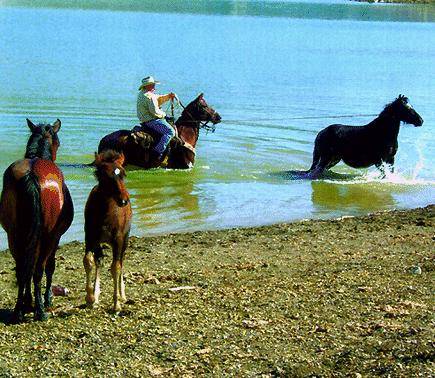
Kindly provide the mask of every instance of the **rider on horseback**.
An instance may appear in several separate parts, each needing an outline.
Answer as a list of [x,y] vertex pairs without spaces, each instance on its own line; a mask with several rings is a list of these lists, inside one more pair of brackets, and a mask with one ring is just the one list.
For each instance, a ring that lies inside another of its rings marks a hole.
[[169,123],[174,123],[174,118],[166,115],[166,113],[160,109],[161,105],[170,100],[176,98],[175,93],[171,92],[164,95],[159,95],[155,93],[155,85],[160,83],[151,76],[148,76],[142,79],[137,98],[137,115],[143,128],[151,129],[158,133],[161,137],[155,146],[152,152],[154,156],[150,156],[152,160],[161,160],[163,154],[171,139],[175,136],[176,132],[174,128],[162,120],[164,119]]

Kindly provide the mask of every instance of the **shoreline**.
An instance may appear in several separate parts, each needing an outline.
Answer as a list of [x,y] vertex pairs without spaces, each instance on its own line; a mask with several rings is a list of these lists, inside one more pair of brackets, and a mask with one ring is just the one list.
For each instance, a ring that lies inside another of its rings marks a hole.
[[[361,215],[347,215],[322,218],[303,218],[284,222],[270,223],[262,225],[244,226],[238,226],[226,228],[202,229],[203,230],[165,232],[141,236],[130,234],[130,239],[147,242],[147,240],[169,238],[184,235],[188,236],[195,234],[205,234],[224,233],[237,232],[242,234],[257,230],[266,230],[277,228],[296,226],[300,224],[315,223],[319,222],[326,223],[341,221],[348,219],[358,219],[362,221],[367,218],[371,218],[396,213],[414,213],[414,212],[426,209],[435,208],[435,204],[429,204],[422,207],[400,209],[382,210],[371,212]],[[72,247],[82,245],[84,249],[84,240],[72,240],[63,242],[61,238],[59,249]],[[10,253],[8,248],[0,249],[0,256],[4,253]]]
[[350,0],[354,2],[367,3],[373,3],[392,4],[431,4],[431,0]]
[[9,253],[0,254],[0,329],[0,341],[5,351],[0,359],[0,372],[11,377],[28,370],[33,375],[153,376],[158,377],[197,376],[333,376],[346,377],[351,371],[359,376],[431,376],[435,362],[433,315],[435,307],[433,295],[435,264],[433,258],[435,219],[435,204],[422,208],[390,211],[355,217],[346,217],[330,220],[308,220],[268,226],[130,238],[125,267],[127,301],[118,315],[111,312],[113,283],[110,274],[111,252],[107,250],[102,275],[101,304],[90,310],[84,304],[83,242],[72,242],[61,246],[58,252],[53,284],[68,288],[70,295],[54,297],[54,307],[48,322],[34,322],[30,313],[23,325],[8,325],[7,320],[15,303],[16,291],[13,259]]

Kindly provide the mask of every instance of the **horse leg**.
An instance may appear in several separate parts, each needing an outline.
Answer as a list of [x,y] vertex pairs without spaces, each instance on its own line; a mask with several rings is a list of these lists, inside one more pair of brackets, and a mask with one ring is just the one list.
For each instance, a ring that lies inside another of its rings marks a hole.
[[113,310],[118,313],[121,309],[120,298],[120,290],[119,286],[121,281],[121,261],[114,259],[112,263],[111,270],[111,272],[114,284],[114,293],[113,297],[114,303]]
[[336,164],[330,164],[330,159],[325,158],[322,156],[314,167],[311,167],[309,171],[307,172],[308,178],[312,179],[316,179],[320,177],[324,171],[328,169],[331,165],[332,166]]
[[327,169],[328,169],[332,159],[327,155],[331,154],[328,148],[322,148],[321,138],[318,136],[315,141],[315,145],[313,153],[313,160],[312,164],[310,168],[306,173],[307,174],[307,178],[312,179],[316,179]]
[[[86,274],[86,295],[85,300],[88,306],[92,307],[96,302],[95,292],[96,266],[94,257],[94,253],[91,251],[87,251],[83,259],[83,262]],[[97,303],[98,299],[99,292],[97,294]]]
[[383,179],[386,177],[385,168],[383,163],[382,161],[380,162],[375,164],[376,168],[380,171],[380,178]]
[[14,247],[10,248],[16,262],[16,275],[18,287],[18,292],[17,301],[11,321],[13,323],[21,323],[24,319],[24,314],[33,311],[32,300],[31,284],[34,267],[32,259],[29,259],[23,251],[19,252],[14,248],[19,243],[15,243],[10,245]]
[[125,302],[126,300],[125,290],[124,275],[123,263],[122,261],[121,266],[120,282],[119,285],[120,291],[119,296],[120,294],[121,301]]
[[313,153],[313,160],[310,169],[306,172],[309,173],[315,170],[315,169],[319,163],[321,156],[319,149],[318,143],[315,143],[315,145]]
[[125,238],[122,249],[121,269],[120,280],[119,286],[120,290],[120,294],[119,292],[122,301],[125,302],[126,300],[125,290],[124,277],[124,265],[125,251],[127,247],[128,243],[128,234]]
[[[16,266],[16,275],[18,286],[18,292],[17,299],[13,314],[11,319],[11,323],[21,323],[24,319],[24,315],[25,311],[24,307],[24,294],[25,288],[27,283],[25,274],[25,270],[21,263],[17,261]],[[27,280],[30,281],[30,279]]]
[[29,313],[33,311],[34,310],[32,302],[31,282],[31,279],[29,279],[26,283],[24,293],[24,313]]
[[13,315],[12,316],[11,323],[19,323],[23,321],[24,319],[24,304],[23,297],[25,284],[23,282],[19,282],[18,285],[18,295],[16,304]]
[[41,286],[42,277],[44,272],[44,263],[41,257],[40,257],[37,262],[33,276],[34,290],[35,302],[34,319],[40,321],[47,320],[48,316],[44,309],[43,304]]
[[46,263],[45,269],[46,279],[46,289],[44,295],[44,306],[47,310],[48,309],[52,307],[52,297],[53,299],[52,290],[52,279],[55,268],[55,252],[53,252]]
[[386,164],[388,165],[388,170],[389,168],[390,173],[394,173],[394,162],[395,160],[394,155],[392,156],[390,156],[385,159]]
[[123,281],[122,274],[122,248],[119,241],[115,241],[112,247],[113,249],[113,258],[111,268],[111,272],[113,280],[114,286],[113,299],[114,303],[113,308],[114,312],[118,312],[121,311],[121,305],[120,301],[121,297],[121,281]]

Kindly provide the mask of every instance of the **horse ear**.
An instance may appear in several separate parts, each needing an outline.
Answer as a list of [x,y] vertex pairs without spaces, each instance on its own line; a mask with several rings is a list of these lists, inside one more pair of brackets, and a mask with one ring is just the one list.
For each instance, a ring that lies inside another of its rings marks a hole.
[[96,165],[101,162],[101,158],[100,154],[99,154],[96,152],[94,152],[94,160],[93,164]]
[[199,99],[203,98],[204,93],[203,95],[202,91],[197,97],[197,99]]
[[31,131],[32,133],[36,127],[32,122],[30,119],[26,118],[27,124],[29,128]]
[[61,121],[58,119],[54,122],[53,126],[53,130],[56,134],[60,129],[61,125]]
[[124,154],[122,152],[118,155],[120,156],[116,159],[116,161],[121,167],[124,164],[125,158]]

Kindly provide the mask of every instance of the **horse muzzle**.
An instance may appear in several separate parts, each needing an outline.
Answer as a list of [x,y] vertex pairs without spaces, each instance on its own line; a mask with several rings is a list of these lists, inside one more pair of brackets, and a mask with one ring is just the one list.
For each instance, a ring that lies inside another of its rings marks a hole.
[[221,122],[222,119],[220,115],[216,112],[213,116],[211,121],[213,124],[217,124]]
[[424,121],[420,116],[414,125],[415,127],[419,127],[423,125]]

